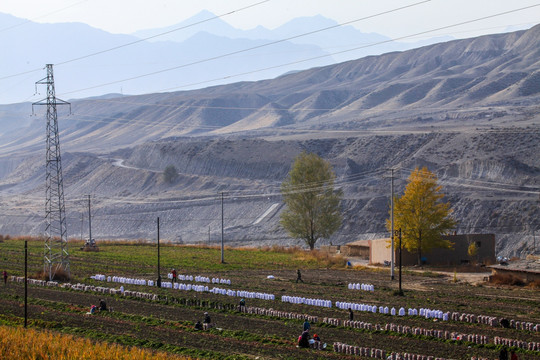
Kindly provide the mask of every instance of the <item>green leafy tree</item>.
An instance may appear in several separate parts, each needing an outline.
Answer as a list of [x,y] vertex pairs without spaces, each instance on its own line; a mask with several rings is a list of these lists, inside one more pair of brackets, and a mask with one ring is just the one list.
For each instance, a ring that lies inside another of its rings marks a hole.
[[[442,201],[444,195],[441,191],[442,187],[437,184],[437,177],[425,167],[421,169],[417,167],[408,178],[408,183],[402,197],[394,199],[394,229],[402,228],[402,246],[410,252],[416,252],[418,257],[418,264],[421,264],[422,254],[436,248],[453,248],[453,243],[440,237],[456,226],[455,220],[450,215],[449,204]],[[391,225],[390,219],[387,219],[387,227],[390,231]]]
[[287,208],[281,214],[281,224],[293,238],[303,239],[312,251],[318,239],[330,237],[341,225],[342,219],[339,204],[342,197],[342,190],[334,190],[335,175],[330,164],[316,154],[303,152],[296,157],[291,170],[286,180],[282,183],[281,190]]
[[169,183],[173,183],[178,177],[178,172],[175,166],[171,165],[168,165],[165,169],[163,173],[163,178],[165,182]]

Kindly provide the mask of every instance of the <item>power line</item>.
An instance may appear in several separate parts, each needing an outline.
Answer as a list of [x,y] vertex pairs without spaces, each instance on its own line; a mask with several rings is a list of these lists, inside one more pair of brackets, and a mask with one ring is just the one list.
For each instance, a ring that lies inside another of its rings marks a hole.
[[[413,34],[395,38],[378,42],[349,49],[326,54],[282,64],[246,72],[230,75],[224,77],[207,80],[159,90],[156,92],[164,91],[168,91],[187,87],[191,87],[205,84],[221,80],[225,80],[255,73],[274,69],[282,67],[320,59],[331,56],[350,52],[387,43],[405,39],[441,30],[491,18],[526,9],[538,6],[540,6],[540,4],[534,5],[485,17],[479,18],[472,20],[425,31]],[[75,91],[70,92],[67,94],[92,89],[101,86],[96,86]],[[116,82],[101,85],[104,86],[116,83]]]
[[[0,32],[2,32],[21,26],[25,25],[33,21],[62,11],[88,1],[89,0],[83,0],[65,7],[31,19],[29,19],[23,22],[4,28],[0,29]],[[36,68],[31,70],[30,70],[12,75],[6,76],[4,77],[0,77],[0,80],[11,78],[32,73],[43,70],[43,68]]]
[[219,15],[214,16],[207,19],[203,20],[187,25],[183,26],[167,31],[131,42],[93,53],[61,62],[54,65],[59,66],[91,57],[116,50],[139,43],[158,37],[201,24],[233,14],[262,4],[271,1],[269,0],[265,0],[254,4]]
[[[429,2],[430,0],[424,0],[419,2],[368,16],[335,25],[296,35],[255,46],[227,53],[200,60],[148,73],[139,75],[124,79],[110,82],[77,90],[63,93],[63,95],[70,94],[83,91],[105,86],[133,80],[155,75],[174,70],[204,63],[231,56],[266,47],[288,41],[294,39],[336,28],[342,26],[365,20],[384,15]],[[238,75],[225,77],[225,79],[255,72],[257,72],[284,66],[289,64],[287,64],[265,69],[252,71]],[[310,60],[311,59],[290,63],[293,64]],[[314,58],[324,57],[331,56],[330,54]],[[197,85],[200,83],[196,83],[193,85]]]
[[[25,25],[38,19],[52,15],[83,3],[89,1],[87,0],[83,0],[81,1],[80,1],[70,5],[57,10],[32,18],[11,26],[3,28],[0,28],[0,32],[2,32],[18,27]],[[35,71],[42,70],[41,68]]]
[[[409,35],[388,40],[333,53],[326,55],[302,60],[290,63],[257,70],[241,74],[231,75],[221,78],[213,79],[201,82],[183,85],[165,89],[157,90],[157,92],[187,87],[230,78],[267,70],[275,68],[312,60],[327,56],[335,55],[385,43],[399,40],[429,33],[482,20],[515,12],[539,6],[539,4],[529,6],[503,12],[463,22]],[[331,27],[321,29],[308,33],[294,36],[278,41],[284,41],[316,32],[324,31],[331,28],[373,17],[400,10],[404,8],[415,6],[431,0],[425,1],[390,10],[363,18],[354,20]],[[191,65],[185,64],[173,68],[161,70],[162,71],[142,75],[135,77],[77,90],[65,93],[69,94],[95,88],[100,87],[119,82],[126,81],[173,69]],[[0,77],[0,80],[16,76],[30,73],[39,70],[39,69],[29,71],[4,77]],[[90,54],[85,56],[93,56],[96,54],[113,50],[117,48],[112,48],[94,54]],[[162,33],[163,34],[182,29],[186,27],[182,27]],[[66,61],[58,64],[63,64],[77,60],[79,58]],[[262,2],[251,5],[246,8],[258,5],[270,0],[267,0]],[[119,46],[122,47],[141,41],[137,41]],[[240,52],[252,50],[253,48],[240,50]],[[201,62],[209,61],[215,58],[201,60]],[[234,12],[227,13],[219,16],[224,16]],[[208,21],[215,18],[213,18],[202,21]],[[229,56],[229,54],[225,54],[221,56]],[[264,46],[274,44],[270,43]],[[244,8],[235,11],[246,9]],[[154,36],[160,36],[160,34]]]
[[[257,3],[219,15],[187,25],[180,27],[151,36],[107,49],[96,52],[79,57],[71,59],[55,64],[57,66],[64,65],[73,62],[109,52],[145,41],[151,39],[171,33],[201,24],[206,22],[224,17],[262,4],[272,0],[264,0]],[[2,77],[0,77],[0,80],[11,78],[43,70],[39,68],[15,74]],[[89,0],[84,0],[80,2],[64,8],[39,17],[47,16]],[[0,29],[0,31],[7,30],[11,28],[23,25],[32,21],[30,20],[23,23],[3,29]]]
[[[476,179],[470,179],[462,177],[456,176],[450,176],[446,175],[443,177],[438,179],[439,183],[447,184],[452,186],[476,188],[497,191],[507,192],[511,192],[540,195],[540,188],[527,185],[514,184],[498,182]],[[415,169],[403,167],[398,167],[399,170],[408,170],[412,172],[417,170]],[[451,182],[451,179],[455,179],[459,182]],[[473,182],[471,183],[465,183],[462,181]],[[444,171],[444,169],[439,169],[439,171]],[[521,189],[516,189],[515,187],[519,187]]]
[[[277,65],[213,79],[158,90],[155,92],[168,91],[177,89],[202,85],[220,80],[224,80],[260,72],[319,59],[362,49],[426,34],[437,31],[459,26],[500,16],[540,6],[539,4],[529,6],[520,8],[499,13],[466,21],[416,33],[374,43],[332,53],[317,56]],[[162,73],[198,64],[249,51],[303,36],[311,34],[315,32],[323,31],[328,28],[324,28],[316,31],[298,35],[284,39],[253,47],[209,58],[177,66],[127,78],[63,93],[63,95],[76,93],[122,82],[129,81]],[[402,7],[368,17],[368,18],[377,16],[402,9]],[[424,1],[409,6],[415,6],[424,3]],[[363,20],[367,18],[356,19],[351,22]]]

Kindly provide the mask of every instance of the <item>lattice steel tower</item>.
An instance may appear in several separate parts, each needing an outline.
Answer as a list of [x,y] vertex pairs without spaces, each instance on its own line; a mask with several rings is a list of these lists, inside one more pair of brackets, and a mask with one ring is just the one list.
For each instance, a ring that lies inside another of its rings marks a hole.
[[46,64],[47,76],[35,84],[42,84],[47,86],[47,98],[31,105],[47,105],[46,122],[46,197],[45,210],[46,218],[44,256],[44,271],[48,276],[51,281],[59,270],[63,270],[69,277],[70,269],[67,236],[61,159],[56,105],[70,105],[70,103],[55,98],[55,92],[53,72],[53,64]]

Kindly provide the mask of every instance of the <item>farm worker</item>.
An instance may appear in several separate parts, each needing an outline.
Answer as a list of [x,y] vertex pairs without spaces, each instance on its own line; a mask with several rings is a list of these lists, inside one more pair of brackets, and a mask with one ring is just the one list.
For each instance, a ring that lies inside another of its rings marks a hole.
[[511,353],[511,359],[509,360],[518,360],[518,358],[514,350],[512,350]]
[[96,306],[94,305],[92,305],[90,311],[91,314],[95,314],[96,310]]
[[319,341],[321,341],[319,335],[318,334],[314,334],[313,339],[313,340],[321,342]]
[[204,322],[205,324],[209,324],[211,323],[211,319],[208,313],[206,311],[204,314]]
[[107,308],[106,303],[104,299],[100,299],[99,304],[99,310],[102,311],[107,311]]
[[306,319],[303,325],[303,331],[309,331],[310,329],[310,324],[308,320]]
[[303,283],[304,282],[301,277],[301,274],[300,269],[297,269],[297,277],[296,282],[297,284],[299,280],[300,281]]
[[500,351],[498,360],[508,360],[508,352],[506,348],[507,347],[503,347]]
[[6,271],[4,269],[3,273],[4,283],[6,286],[7,284],[8,275]]
[[206,330],[210,329],[212,326],[210,317],[208,313],[206,311],[204,314],[203,327],[203,329]]
[[246,303],[244,298],[242,298],[239,303],[239,306],[238,311],[242,312],[245,309]]
[[173,268],[171,272],[172,274],[172,282],[175,283],[177,279],[177,273],[175,269]]
[[352,310],[349,306],[348,310],[349,312],[349,320],[352,321],[353,321],[354,317],[354,315]]
[[303,331],[303,332],[299,338],[298,345],[299,347],[304,348],[309,348],[309,332],[307,331]]
[[198,330],[203,330],[203,326],[200,321],[201,320],[198,320],[195,325],[195,329]]

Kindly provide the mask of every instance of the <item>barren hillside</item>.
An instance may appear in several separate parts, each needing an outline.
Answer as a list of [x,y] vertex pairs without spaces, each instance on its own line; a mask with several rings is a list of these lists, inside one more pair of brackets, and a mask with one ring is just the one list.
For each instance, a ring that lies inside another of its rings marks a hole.
[[[128,97],[109,97],[75,101],[71,117],[61,112],[60,123],[69,236],[87,235],[85,194],[93,194],[93,234],[98,238],[151,238],[155,236],[155,219],[161,217],[163,237],[178,242],[219,242],[221,235],[221,195],[224,200],[224,230],[228,245],[253,244],[296,243],[285,234],[277,222],[283,206],[278,191],[295,155],[304,150],[317,153],[332,162],[345,196],[342,204],[345,222],[338,233],[320,243],[343,243],[361,238],[384,236],[390,193],[389,168],[396,168],[396,193],[403,190],[407,176],[415,166],[426,166],[438,175],[459,223],[458,232],[495,232],[499,254],[520,256],[532,250],[534,230],[539,234],[540,140],[540,25],[527,31],[448,42],[404,52],[386,54],[291,74],[271,80],[240,83],[191,91]],[[29,128],[12,113],[24,113],[24,104],[10,108],[10,132],[0,137],[1,233],[41,233],[42,227],[44,129],[42,116],[34,118]],[[161,172],[167,165],[175,165],[181,176],[172,184],[164,182]]]

